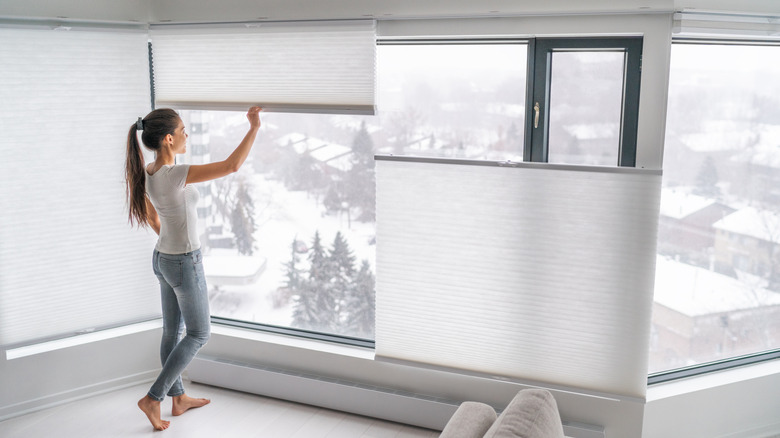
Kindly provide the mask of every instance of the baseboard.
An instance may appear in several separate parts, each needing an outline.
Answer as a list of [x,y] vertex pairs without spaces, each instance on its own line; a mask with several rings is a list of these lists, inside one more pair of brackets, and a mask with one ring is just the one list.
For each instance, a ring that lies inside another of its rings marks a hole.
[[458,407],[459,402],[418,394],[317,376],[301,374],[268,367],[263,367],[218,359],[198,356],[188,366],[188,376],[192,381],[255,394],[326,408],[440,431]]
[[[286,400],[435,430],[442,430],[459,406],[461,402],[419,394],[301,373],[209,357],[198,356],[188,366],[188,377],[193,381],[254,394]],[[572,438],[605,438],[604,428],[576,422],[564,422],[563,427],[565,435]]]
[[152,370],[77,388],[13,404],[8,406],[0,407],[0,421],[68,403],[74,401],[144,383],[152,382],[156,378],[159,373],[159,369]]
[[775,422],[775,423],[766,425],[735,433],[732,433],[720,436],[719,438],[757,438],[780,437],[780,422]]

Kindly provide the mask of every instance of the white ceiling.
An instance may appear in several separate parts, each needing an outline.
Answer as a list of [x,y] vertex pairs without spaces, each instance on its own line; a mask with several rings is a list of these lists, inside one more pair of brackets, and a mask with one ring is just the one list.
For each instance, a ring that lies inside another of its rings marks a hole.
[[149,22],[194,22],[363,18],[370,17],[380,19],[487,16],[500,16],[552,14],[639,13],[692,10],[780,16],[780,0],[1,0],[0,5],[0,17],[13,18],[65,18],[81,20],[132,21]]

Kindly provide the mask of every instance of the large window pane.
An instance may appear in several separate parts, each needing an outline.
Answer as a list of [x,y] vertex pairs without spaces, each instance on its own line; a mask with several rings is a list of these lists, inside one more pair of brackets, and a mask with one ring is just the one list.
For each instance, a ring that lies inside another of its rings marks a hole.
[[569,52],[553,52],[551,62],[550,117],[548,162],[555,163],[596,165],[617,166],[620,147],[621,120],[625,55],[623,51],[592,51]]
[[780,180],[780,51],[780,47],[675,44],[672,49],[669,103],[664,165],[664,189],[661,208],[650,367],[651,372],[660,371],[780,348]]
[[378,145],[381,151],[401,155],[409,155],[474,159],[522,161],[523,153],[527,50],[527,44],[486,44],[473,44],[379,45],[379,62],[378,101],[382,127],[382,141]]
[[[263,126],[251,155],[239,172],[222,179],[200,184],[201,202],[199,209],[201,234],[212,315],[220,317],[364,338],[373,338],[374,253],[375,237],[374,212],[373,141],[370,133],[376,130],[371,117],[262,113]],[[248,127],[244,113],[183,111],[182,116],[191,133],[188,161],[194,163],[225,159],[239,142]]]

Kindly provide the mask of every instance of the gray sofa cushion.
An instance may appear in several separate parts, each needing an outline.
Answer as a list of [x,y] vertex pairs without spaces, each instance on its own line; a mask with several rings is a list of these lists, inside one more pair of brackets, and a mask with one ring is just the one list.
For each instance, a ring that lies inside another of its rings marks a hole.
[[465,438],[482,437],[495,421],[497,417],[495,410],[490,406],[486,404],[477,402],[463,402],[459,407],[440,435],[440,438]]
[[527,389],[519,392],[486,433],[483,438],[564,438],[562,424],[555,399],[549,391],[538,389]]

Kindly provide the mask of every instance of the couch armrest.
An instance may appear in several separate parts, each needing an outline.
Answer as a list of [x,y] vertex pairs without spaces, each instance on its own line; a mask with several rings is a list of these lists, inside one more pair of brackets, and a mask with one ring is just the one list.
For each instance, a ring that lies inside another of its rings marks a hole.
[[549,391],[542,389],[524,389],[517,394],[484,436],[484,438],[564,438],[563,428],[556,401]]
[[490,406],[486,404],[477,402],[463,402],[449,421],[438,438],[482,438],[485,433],[491,426],[497,417],[495,410]]

